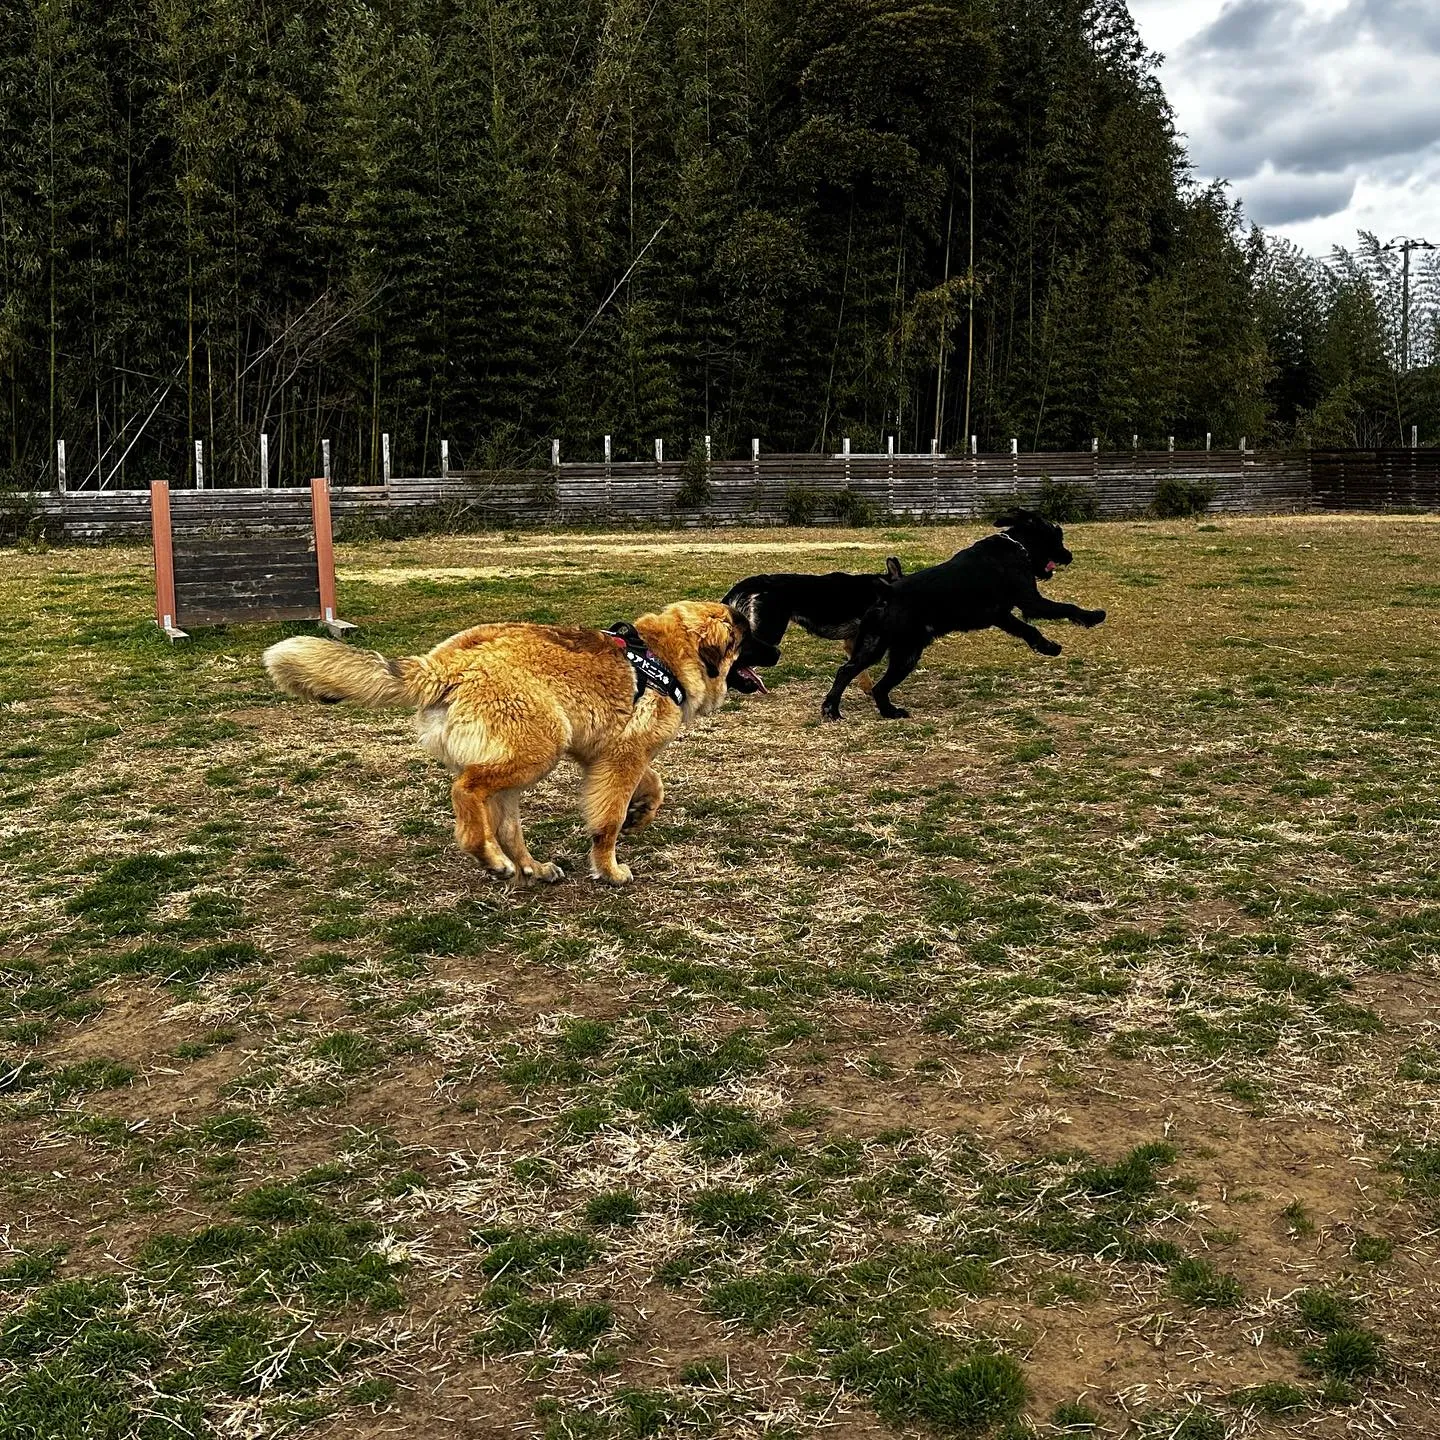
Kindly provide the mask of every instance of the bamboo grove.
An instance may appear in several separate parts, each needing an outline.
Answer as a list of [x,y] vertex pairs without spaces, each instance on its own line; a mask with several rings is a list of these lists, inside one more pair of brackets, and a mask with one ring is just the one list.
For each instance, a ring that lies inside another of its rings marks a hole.
[[375,479],[382,434],[390,435],[396,473],[435,473],[442,437],[456,467],[542,460],[554,436],[578,459],[612,434],[617,458],[650,454],[654,435],[684,450],[709,433],[719,453],[738,453],[757,435],[769,449],[880,448],[889,433],[907,450],[1019,441],[1025,449],[1151,441],[1397,443],[1410,423],[1440,427],[1434,380],[1433,267],[1416,264],[1408,368],[1398,354],[1395,264],[1371,240],[1323,265],[1250,228],[1222,188],[1195,186],[1156,72],[1120,0],[326,0],[0,0],[0,483],[49,485],[57,437],[68,440],[71,484],[183,480],[199,437],[215,483],[252,483],[263,432],[277,482],[310,476],[328,438],[338,480]]

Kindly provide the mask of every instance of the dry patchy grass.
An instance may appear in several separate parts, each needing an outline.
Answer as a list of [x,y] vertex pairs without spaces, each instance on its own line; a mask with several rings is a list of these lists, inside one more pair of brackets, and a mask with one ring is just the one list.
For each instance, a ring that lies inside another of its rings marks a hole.
[[[1055,630],[1067,653],[1052,662],[997,634],[945,640],[904,690],[915,719],[888,724],[853,690],[842,726],[816,723],[833,647],[792,634],[772,697],[736,702],[663,756],[667,807],[626,852],[640,878],[624,893],[575,882],[540,893],[494,887],[449,847],[445,778],[416,752],[403,717],[301,707],[270,692],[256,661],[279,627],[205,633],[172,650],[149,625],[147,557],[133,549],[9,556],[0,586],[0,1155],[0,1433],[30,1436],[520,1434],[572,1437],[930,1433],[957,1435],[1432,1435],[1438,1421],[1431,1355],[1437,1318],[1440,877],[1435,869],[1437,639],[1433,520],[1319,518],[1080,526],[1056,593],[1111,612],[1099,631]],[[978,532],[914,531],[471,537],[350,546],[341,557],[342,607],[387,654],[410,653],[469,623],[498,617],[607,623],[684,595],[716,596],[748,570],[934,561]],[[571,861],[583,851],[571,774],[530,797],[532,847]]]

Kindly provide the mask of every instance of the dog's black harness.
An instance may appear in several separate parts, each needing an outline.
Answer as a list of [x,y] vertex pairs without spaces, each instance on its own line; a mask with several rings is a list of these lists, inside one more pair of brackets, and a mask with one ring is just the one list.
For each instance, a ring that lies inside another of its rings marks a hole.
[[618,622],[603,632],[622,650],[625,657],[635,671],[636,685],[634,700],[637,704],[647,687],[652,687],[669,698],[678,706],[684,706],[685,690],[674,674],[649,648],[630,622]]

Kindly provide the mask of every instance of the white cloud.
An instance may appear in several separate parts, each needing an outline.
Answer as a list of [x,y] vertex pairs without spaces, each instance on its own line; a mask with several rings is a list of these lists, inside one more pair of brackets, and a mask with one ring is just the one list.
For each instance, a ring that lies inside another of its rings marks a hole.
[[1167,57],[1160,73],[1199,179],[1228,179],[1252,219],[1320,254],[1335,244],[1353,245],[1359,227],[1382,234],[1428,233],[1440,243],[1440,5],[1433,0],[1129,0],[1144,43]]

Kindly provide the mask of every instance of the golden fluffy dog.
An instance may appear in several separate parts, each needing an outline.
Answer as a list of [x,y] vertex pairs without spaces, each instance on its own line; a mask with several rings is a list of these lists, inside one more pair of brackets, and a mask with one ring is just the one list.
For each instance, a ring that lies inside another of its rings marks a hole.
[[262,660],[278,688],[306,700],[414,707],[422,746],[451,771],[456,843],[497,876],[557,881],[564,877],[558,865],[536,861],[527,849],[519,816],[519,795],[551,772],[562,758],[574,759],[584,770],[584,811],[591,838],[591,877],[621,885],[633,879],[631,869],[616,860],[615,847],[621,828],[639,830],[650,823],[663,799],[663,786],[651,759],[697,717],[714,712],[726,698],[727,678],[749,630],[744,618],[723,604],[687,601],[638,618],[633,627],[685,689],[683,706],[650,687],[637,696],[637,673],[609,636],[598,630],[520,623],[483,624],[449,637],[425,655],[392,660],[327,639],[294,636],[267,649]]

